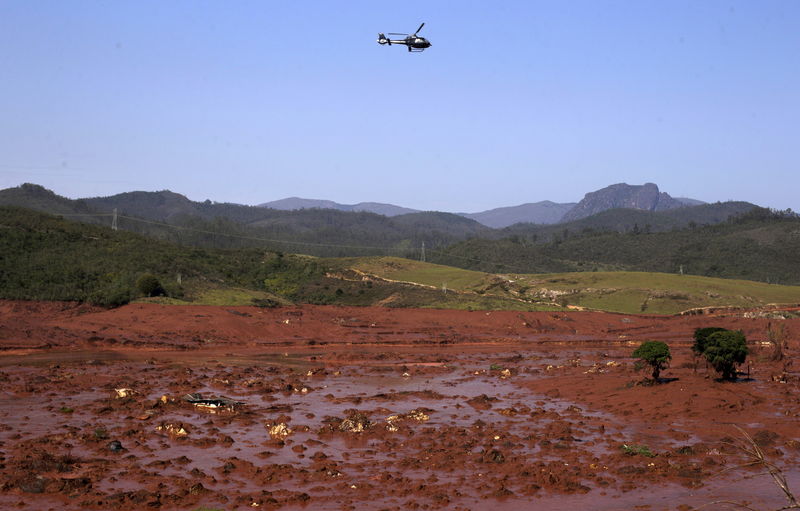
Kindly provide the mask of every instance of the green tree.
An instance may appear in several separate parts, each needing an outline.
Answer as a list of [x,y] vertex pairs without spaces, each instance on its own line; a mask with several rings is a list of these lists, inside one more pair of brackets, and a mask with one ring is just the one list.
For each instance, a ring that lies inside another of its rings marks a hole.
[[699,356],[703,354],[707,345],[707,341],[708,337],[715,333],[727,331],[727,329],[719,327],[701,327],[694,330],[694,343],[692,347],[694,354]]
[[744,362],[749,352],[746,343],[746,339],[744,335],[741,331],[720,331],[710,335],[706,341],[705,349],[703,353],[708,361],[721,375],[723,379],[732,380],[736,379],[736,366]]
[[137,278],[136,287],[139,292],[145,296],[149,297],[162,295],[164,294],[164,290],[159,280],[152,274],[146,273]]
[[644,341],[632,354],[632,356],[640,359],[644,363],[651,366],[653,371],[652,373],[653,381],[658,382],[661,371],[667,367],[671,357],[669,348],[666,343],[659,341]]

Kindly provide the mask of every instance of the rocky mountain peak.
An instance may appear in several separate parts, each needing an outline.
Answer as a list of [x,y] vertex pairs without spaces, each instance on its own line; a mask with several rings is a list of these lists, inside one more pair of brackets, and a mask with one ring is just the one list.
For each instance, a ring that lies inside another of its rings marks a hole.
[[566,222],[581,219],[610,209],[625,208],[652,211],[660,211],[682,207],[686,205],[664,192],[660,192],[658,186],[653,183],[646,183],[642,185],[631,185],[624,183],[618,183],[593,192],[587,193],[581,201],[565,214],[561,221]]

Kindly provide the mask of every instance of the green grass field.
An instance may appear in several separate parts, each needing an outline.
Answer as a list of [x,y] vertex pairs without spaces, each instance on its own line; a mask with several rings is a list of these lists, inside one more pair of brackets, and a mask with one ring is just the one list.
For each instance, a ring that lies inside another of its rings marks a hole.
[[773,285],[760,282],[673,274],[638,272],[587,272],[577,273],[530,275],[519,275],[517,282],[529,285],[533,289],[544,289],[568,292],[559,297],[562,303],[612,311],[632,313],[638,312],[662,314],[672,314],[695,307],[722,306],[756,307],[774,303],[800,303],[800,286]]
[[562,306],[576,306],[625,313],[673,314],[696,307],[715,306],[756,307],[776,303],[800,303],[800,286],[773,285],[760,282],[673,274],[638,272],[584,272],[553,274],[521,274],[497,275],[397,258],[381,257],[340,260],[344,264],[359,271],[389,280],[412,282],[428,286],[469,293],[475,293],[483,297],[519,298],[542,304],[555,302]]

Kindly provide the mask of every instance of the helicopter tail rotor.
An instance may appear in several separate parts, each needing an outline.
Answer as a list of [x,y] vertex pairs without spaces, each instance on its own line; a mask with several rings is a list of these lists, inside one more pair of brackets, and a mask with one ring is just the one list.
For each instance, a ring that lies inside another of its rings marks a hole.
[[378,36],[377,42],[382,45],[388,44],[391,45],[391,42],[383,33],[379,33]]

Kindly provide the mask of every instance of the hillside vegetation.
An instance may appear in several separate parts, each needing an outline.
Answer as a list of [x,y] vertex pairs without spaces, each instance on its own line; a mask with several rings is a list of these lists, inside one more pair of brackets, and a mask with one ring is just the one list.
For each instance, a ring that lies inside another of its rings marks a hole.
[[[494,273],[472,270],[393,257],[320,258],[252,248],[232,249],[198,249],[148,238],[132,233],[67,220],[21,208],[0,207],[0,298],[19,299],[75,300],[115,306],[138,298],[169,303],[205,303],[223,305],[256,304],[266,306],[301,303],[483,309],[552,310],[575,306],[630,313],[670,313],[710,305],[759,306],[771,303],[800,303],[800,287],[685,275],[620,271],[590,271],[539,275],[508,271]],[[770,224],[770,228],[749,228],[743,231],[761,244],[783,239],[785,232],[772,230],[776,225],[789,228],[796,223],[789,219]],[[139,281],[145,276],[153,276],[159,284],[148,287],[159,292],[143,291]]]
[[[485,243],[498,242],[502,251],[506,239],[526,244],[541,245],[569,238],[607,232],[658,232],[721,222],[755,207],[750,203],[735,202],[712,204],[655,212],[626,209],[611,210],[567,224],[551,225],[519,224],[503,229],[492,229],[470,219],[450,213],[420,212],[388,217],[372,213],[316,209],[287,211],[211,201],[197,202],[171,191],[122,193],[114,196],[72,200],[62,197],[38,185],[26,184],[19,187],[0,190],[0,205],[13,205],[66,216],[71,219],[110,226],[112,210],[117,209],[120,229],[195,247],[232,249],[253,247],[327,257],[382,255],[419,258],[423,242],[428,250],[439,249],[470,240],[481,240]],[[570,268],[551,265],[545,268],[527,268],[531,271],[557,271]]]
[[24,207],[47,213],[63,215],[74,220],[111,226],[112,210],[117,209],[119,229],[195,247],[221,249],[258,248],[320,256],[390,255],[411,256],[418,254],[423,241],[428,248],[442,247],[473,237],[491,237],[493,230],[475,221],[455,214],[435,212],[410,213],[389,218],[375,213],[341,211],[329,209],[312,209],[289,211],[208,201],[196,202],[171,191],[149,192],[129,192],[107,197],[73,200],[62,197],[38,185],[26,184],[19,187],[0,190],[0,205]]
[[618,270],[679,273],[707,276],[742,279],[785,284],[800,284],[800,218],[789,212],[776,212],[758,208],[718,224],[663,232],[647,232],[641,225],[627,232],[597,232],[588,230],[578,233],[566,230],[547,243],[538,243],[522,236],[514,236],[500,240],[475,239],[455,244],[445,249],[431,252],[431,260],[437,263],[490,272],[543,273],[577,271],[607,271]]
[[[251,304],[273,306],[289,303],[364,305],[531,310],[535,305],[504,297],[444,293],[424,286],[367,280],[335,260],[256,249],[198,249],[147,238],[137,234],[74,222],[16,207],[0,207],[0,299],[74,300],[106,305],[117,305],[144,298],[169,303],[205,303],[223,305]],[[144,275],[155,275],[163,289],[159,297],[145,298],[136,283]]]

